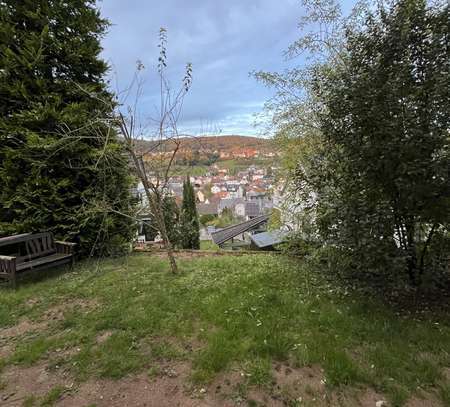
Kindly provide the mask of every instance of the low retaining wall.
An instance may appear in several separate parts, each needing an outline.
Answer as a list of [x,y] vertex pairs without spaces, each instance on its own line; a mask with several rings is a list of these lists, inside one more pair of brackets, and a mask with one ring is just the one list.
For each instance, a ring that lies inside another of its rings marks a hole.
[[[262,255],[274,254],[278,255],[282,252],[270,251],[257,251],[241,250],[237,251],[215,250],[204,250],[182,249],[178,249],[173,251],[175,255],[180,254],[205,255],[213,256],[230,255],[238,256],[245,255],[256,255],[264,254]],[[132,250],[135,252],[146,253],[152,254],[150,253],[159,254],[166,253],[166,250],[162,248],[148,247],[136,247]]]

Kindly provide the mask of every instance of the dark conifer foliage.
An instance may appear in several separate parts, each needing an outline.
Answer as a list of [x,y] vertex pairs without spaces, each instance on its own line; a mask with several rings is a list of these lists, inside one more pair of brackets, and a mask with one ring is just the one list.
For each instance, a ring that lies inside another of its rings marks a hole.
[[84,253],[111,253],[126,245],[132,235],[131,221],[116,212],[129,213],[131,209],[129,169],[122,148],[115,134],[105,124],[112,114],[111,105],[112,97],[103,78],[109,66],[99,57],[101,51],[100,40],[109,23],[100,17],[94,0],[65,1],[61,0],[4,0],[0,5],[0,234],[34,231],[51,230],[57,237],[78,241]]
[[183,185],[183,199],[181,211],[181,224],[180,228],[181,234],[180,239],[182,248],[187,249],[200,249],[199,221],[196,206],[194,189],[188,176]]

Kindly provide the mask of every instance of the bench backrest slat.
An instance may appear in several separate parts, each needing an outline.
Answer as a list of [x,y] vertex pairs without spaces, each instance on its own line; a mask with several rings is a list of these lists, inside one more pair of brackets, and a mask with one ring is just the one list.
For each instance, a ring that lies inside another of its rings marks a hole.
[[21,234],[0,238],[0,247],[5,246],[6,246],[18,243],[23,242],[33,234],[30,233],[23,233],[25,234]]
[[24,260],[29,259],[33,259],[38,257],[42,257],[57,252],[53,240],[51,233],[40,233],[32,235],[30,239],[26,241],[27,253],[24,257]]
[[23,245],[24,250],[17,249],[21,252],[15,255],[17,258],[17,263],[21,263],[27,261],[40,257],[43,257],[57,252],[52,233],[48,232],[42,232],[44,233],[26,234],[14,236],[7,240],[0,243],[0,247]]

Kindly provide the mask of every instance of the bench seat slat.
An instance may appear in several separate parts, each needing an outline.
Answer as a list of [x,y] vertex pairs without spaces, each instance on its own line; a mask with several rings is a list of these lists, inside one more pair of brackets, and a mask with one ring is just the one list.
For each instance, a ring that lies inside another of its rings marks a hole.
[[42,252],[37,255],[36,254],[32,255],[17,256],[17,262],[20,263],[26,262],[27,260],[31,260],[37,257],[45,256],[56,253],[56,249],[53,248]]
[[18,271],[20,271],[40,266],[46,264],[55,262],[60,261],[64,259],[70,260],[73,256],[70,254],[56,253],[49,256],[44,257],[35,259],[30,261],[17,264],[16,269]]

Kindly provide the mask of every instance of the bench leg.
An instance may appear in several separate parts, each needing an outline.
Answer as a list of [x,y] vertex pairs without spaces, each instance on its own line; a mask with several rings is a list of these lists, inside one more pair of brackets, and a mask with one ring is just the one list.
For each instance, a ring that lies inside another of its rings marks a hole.
[[16,274],[14,271],[12,274],[11,272],[10,280],[10,284],[11,288],[15,290],[16,288]]

